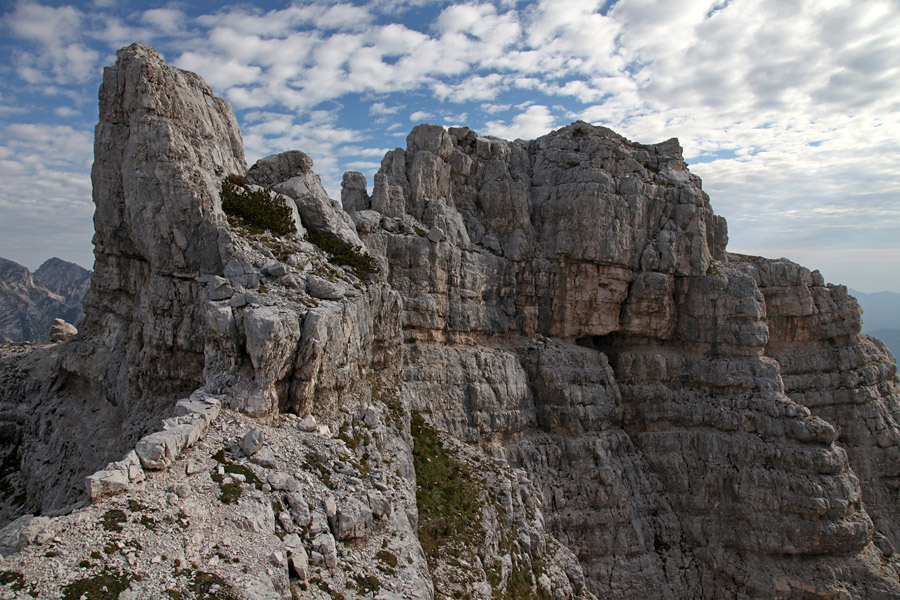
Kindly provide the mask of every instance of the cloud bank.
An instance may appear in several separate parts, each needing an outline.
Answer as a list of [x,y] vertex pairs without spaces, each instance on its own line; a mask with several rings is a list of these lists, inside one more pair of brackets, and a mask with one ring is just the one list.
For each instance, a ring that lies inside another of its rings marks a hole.
[[[0,86],[0,113],[7,124],[0,142],[0,168],[7,185],[0,193],[3,213],[47,229],[61,231],[58,215],[42,216],[34,205],[90,207],[85,185],[100,68],[114,60],[114,49],[138,39],[155,45],[170,62],[200,74],[237,109],[249,160],[294,147],[309,152],[331,195],[337,195],[343,169],[360,169],[371,179],[383,150],[404,144],[403,135],[417,122],[470,126],[481,134],[530,139],[577,119],[607,126],[634,140],[649,143],[678,136],[693,171],[702,177],[717,212],[728,218],[733,251],[794,257],[862,291],[900,290],[900,61],[900,5],[892,1],[808,0],[691,0],[675,3],[658,0],[493,2],[448,2],[377,0],[366,3],[285,3],[267,10],[240,3],[216,8],[151,3],[141,10],[83,4],[59,6],[19,1],[2,14],[4,77]],[[12,226],[4,226],[0,255],[22,257],[38,250],[15,246]],[[91,234],[83,220],[67,225],[67,235],[81,235],[86,251],[71,257],[86,262]],[[78,151],[81,160],[60,161],[59,155]]]

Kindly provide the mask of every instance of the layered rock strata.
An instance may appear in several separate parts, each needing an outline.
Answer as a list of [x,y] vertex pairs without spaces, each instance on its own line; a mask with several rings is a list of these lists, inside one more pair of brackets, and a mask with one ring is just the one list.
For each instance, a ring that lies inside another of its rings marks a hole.
[[[1,504],[4,522],[26,512],[51,512],[86,495],[84,476],[98,505],[119,511],[129,497],[181,522],[157,497],[166,489],[195,505],[181,551],[154,537],[161,552],[218,565],[223,544],[196,545],[219,519],[251,533],[255,546],[240,555],[264,580],[222,564],[223,584],[244,597],[355,594],[381,591],[401,597],[708,598],[900,597],[896,566],[898,397],[895,361],[878,341],[859,334],[859,308],[843,289],[792,263],[728,254],[726,221],[714,214],[699,179],[688,171],[677,141],[640,145],[581,121],[532,141],[507,142],[463,129],[421,125],[384,158],[369,195],[363,175],[345,174],[341,205],[327,197],[309,158],[299,150],[268,157],[247,170],[234,114],[197,76],[167,66],[151,48],[135,44],[123,50],[101,86],[94,172],[97,260],[82,333],[58,346],[3,358],[2,439],[14,468],[2,478],[25,492]],[[289,236],[260,233],[221,211],[220,184],[229,173],[243,189],[287,197],[295,227]],[[178,398],[221,398],[224,412],[198,443],[206,417],[181,422]],[[123,563],[149,574],[133,591],[196,589],[136,557]],[[97,507],[60,518],[80,532],[64,542],[77,545]],[[18,526],[7,532],[21,551],[13,560],[29,574],[28,547]],[[238,500],[233,487],[256,482],[256,487]],[[470,533],[458,526],[462,514],[471,517]]]
[[[860,593],[895,593],[869,555],[873,539],[889,552],[895,520],[885,482],[894,476],[889,432],[895,432],[896,372],[892,359],[859,336],[858,309],[841,288],[826,287],[820,276],[793,265],[727,255],[725,222],[713,214],[698,179],[687,171],[675,140],[652,146],[633,144],[605,129],[577,123],[529,143],[480,138],[468,129],[415,128],[406,145],[386,155],[367,204],[353,189],[355,179],[345,177],[345,196],[368,246],[383,257],[389,283],[404,296],[404,327],[410,347],[404,369],[404,391],[411,405],[460,438],[528,471],[543,491],[552,531],[578,554],[595,594],[635,598],[651,590],[661,597],[794,594],[810,588],[833,594],[847,585],[819,557],[836,555],[855,566]],[[822,364],[838,371],[836,345],[853,347],[843,359],[867,374],[849,384],[870,399],[863,427],[849,415],[816,410],[810,401],[790,395],[801,386],[827,390],[835,376],[817,372]],[[875,528],[863,500],[869,498],[885,523]],[[785,339],[794,345],[786,379],[782,372]],[[798,301],[778,304],[779,295],[807,296],[799,314]],[[862,451],[838,444],[845,427],[853,444]],[[790,317],[807,315],[811,334]],[[811,364],[797,355],[797,344],[815,359]],[[800,368],[809,375],[803,385],[793,373]],[[752,570],[738,557],[755,556]],[[859,464],[863,486],[851,468]]]

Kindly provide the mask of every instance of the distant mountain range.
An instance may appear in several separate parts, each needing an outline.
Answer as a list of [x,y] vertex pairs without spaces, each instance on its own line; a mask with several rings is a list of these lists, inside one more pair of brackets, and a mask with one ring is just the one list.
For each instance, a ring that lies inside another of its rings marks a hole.
[[886,344],[895,357],[900,356],[900,293],[888,292],[879,292],[869,294],[850,289],[850,293],[858,300],[864,311],[862,331],[880,339]]
[[0,257],[0,342],[46,341],[54,319],[59,318],[76,325],[83,317],[82,302],[89,285],[92,272],[77,265],[57,258],[48,259],[33,273],[24,266]]

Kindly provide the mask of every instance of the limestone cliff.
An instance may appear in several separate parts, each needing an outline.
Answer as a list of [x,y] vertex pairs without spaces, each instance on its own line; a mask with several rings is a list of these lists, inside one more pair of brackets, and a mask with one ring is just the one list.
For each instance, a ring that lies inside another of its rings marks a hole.
[[[649,146],[631,142],[609,130],[579,122],[532,141],[503,141],[460,128],[421,125],[383,159],[370,196],[362,174],[345,173],[341,204],[328,198],[308,156],[298,150],[265,158],[247,170],[233,113],[197,76],[166,65],[151,48],[136,44],[122,50],[103,77],[93,170],[97,260],[81,335],[36,351],[7,350],[0,369],[5,522],[28,512],[0,532],[5,585],[54,594],[75,593],[99,582],[135,597],[202,596],[214,587],[222,597],[545,598],[898,598],[898,393],[895,361],[880,342],[860,333],[859,307],[844,289],[793,263],[727,253],[727,227],[684,162],[677,139]],[[285,204],[292,222],[285,235],[261,231],[222,209],[225,192]],[[90,495],[92,504],[65,507]]]

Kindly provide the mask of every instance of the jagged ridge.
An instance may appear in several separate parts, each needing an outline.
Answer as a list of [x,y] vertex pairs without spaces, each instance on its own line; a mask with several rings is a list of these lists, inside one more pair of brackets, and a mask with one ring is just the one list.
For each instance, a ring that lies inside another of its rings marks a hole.
[[[29,495],[14,511],[50,511],[82,496],[69,492],[80,478],[123,456],[137,442],[147,483],[125,476],[126,496],[158,503],[162,482],[172,481],[209,504],[212,445],[170,419],[165,432],[148,436],[185,396],[220,399],[227,408],[208,436],[229,450],[220,459],[277,482],[247,493],[246,503],[222,513],[228,536],[245,509],[260,516],[249,529],[305,537],[263,544],[241,558],[261,566],[273,550],[272,573],[247,576],[228,563],[217,571],[246,596],[288,593],[290,584],[318,581],[310,595],[348,585],[364,595],[380,543],[405,559],[404,570],[379,577],[381,592],[406,597],[663,597],[898,597],[893,550],[897,534],[897,382],[895,361],[878,342],[859,333],[859,308],[844,289],[793,263],[727,254],[726,221],[713,213],[699,180],[686,169],[677,141],[637,145],[604,128],[578,122],[533,141],[506,142],[463,129],[419,126],[383,160],[370,197],[361,174],[345,174],[341,207],[328,199],[302,151],[269,157],[247,171],[233,112],[196,76],[165,65],[151,48],[133,44],[104,75],[93,178],[97,215],[97,264],[86,308],[86,333],[52,351],[4,360],[4,400],[19,412],[10,429]],[[417,514],[410,420],[414,411],[448,434],[441,444],[485,484],[479,537],[425,559],[415,534]],[[293,200],[296,233],[280,238],[229,226],[218,200],[219,183],[230,172]],[[358,277],[301,237],[308,230],[369,251],[380,264],[378,277]],[[258,418],[259,438],[286,456],[304,452],[278,416],[286,413],[313,415],[324,427],[305,426],[306,462],[260,457],[244,435]],[[314,501],[276,521],[261,507],[293,489]],[[134,590],[179,584],[166,570],[137,562],[150,575]],[[144,450],[172,440],[172,456],[157,464]],[[216,553],[212,544],[180,551],[206,563]],[[214,522],[197,509],[193,527],[200,530]],[[101,498],[84,516],[123,501]],[[28,572],[29,548],[15,562]]]

